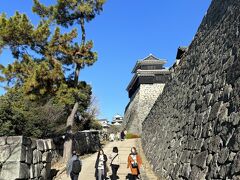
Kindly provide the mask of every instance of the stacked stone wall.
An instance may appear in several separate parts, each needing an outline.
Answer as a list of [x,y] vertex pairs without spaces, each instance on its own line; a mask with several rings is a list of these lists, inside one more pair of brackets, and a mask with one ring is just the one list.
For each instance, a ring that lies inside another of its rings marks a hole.
[[79,153],[81,154],[92,153],[98,151],[101,145],[100,142],[100,138],[99,131],[91,130],[85,130],[87,131],[82,131],[78,132],[74,135],[73,148],[75,150]]
[[[47,180],[51,179],[51,164],[56,163],[62,157],[63,149],[63,141],[62,136],[54,139],[32,139],[27,137],[21,136],[10,136],[8,137],[0,137],[0,180],[16,180],[14,179],[23,180],[29,179],[36,180]],[[99,150],[100,146],[100,140],[98,131],[81,131],[74,134],[73,143],[73,150],[76,150],[78,153],[83,154],[95,152]]]
[[213,0],[211,5],[199,28],[197,33],[187,52],[181,60],[179,65],[175,68],[172,80],[166,84],[163,92],[158,98],[156,102],[143,124],[142,144],[146,155],[158,176],[168,179],[190,179],[194,180],[203,179],[240,179],[240,90],[240,0]]
[[142,123],[150,111],[153,105],[157,99],[158,97],[162,92],[165,84],[141,84],[135,95],[128,106],[124,116],[124,121],[125,125],[127,128],[128,132],[130,132],[136,134],[141,134],[142,132]]
[[9,137],[0,137],[0,161],[1,165],[0,172],[0,179],[3,180],[26,179],[40,179],[45,180],[49,179],[50,175],[51,166],[52,154],[55,148],[51,139],[41,140],[36,140],[21,136],[11,136]]

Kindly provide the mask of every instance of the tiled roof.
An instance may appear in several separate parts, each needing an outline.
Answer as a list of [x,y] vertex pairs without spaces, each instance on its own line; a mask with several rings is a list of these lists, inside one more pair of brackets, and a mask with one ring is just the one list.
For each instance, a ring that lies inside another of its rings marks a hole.
[[150,55],[146,57],[142,60],[145,61],[147,61],[152,60],[150,61],[154,60],[158,60],[156,61],[160,60],[160,59],[151,54],[148,54]]

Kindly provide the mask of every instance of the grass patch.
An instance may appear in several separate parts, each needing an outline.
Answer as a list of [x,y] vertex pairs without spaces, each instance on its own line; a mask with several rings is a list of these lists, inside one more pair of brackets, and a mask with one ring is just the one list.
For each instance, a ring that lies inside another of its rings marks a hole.
[[140,138],[140,136],[136,134],[128,133],[127,133],[125,137],[127,139],[131,139]]

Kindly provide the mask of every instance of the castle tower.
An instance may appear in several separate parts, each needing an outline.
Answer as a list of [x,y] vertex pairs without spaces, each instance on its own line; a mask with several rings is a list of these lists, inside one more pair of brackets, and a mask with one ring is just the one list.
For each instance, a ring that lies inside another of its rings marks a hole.
[[163,66],[167,62],[163,59],[159,59],[151,54],[143,59],[136,62],[136,64],[131,72],[135,74],[134,75],[127,88],[128,94],[130,101],[125,110],[124,121],[123,123],[129,132],[136,134],[141,134],[142,130],[142,123],[150,111],[158,96],[162,93],[165,83],[169,80],[170,76],[170,71]]

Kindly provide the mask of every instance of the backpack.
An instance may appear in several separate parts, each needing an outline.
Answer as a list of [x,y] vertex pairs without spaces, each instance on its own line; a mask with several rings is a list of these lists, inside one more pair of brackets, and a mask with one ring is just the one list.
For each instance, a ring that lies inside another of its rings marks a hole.
[[79,174],[81,171],[81,163],[79,159],[77,159],[73,161],[72,166],[72,172],[75,174]]

